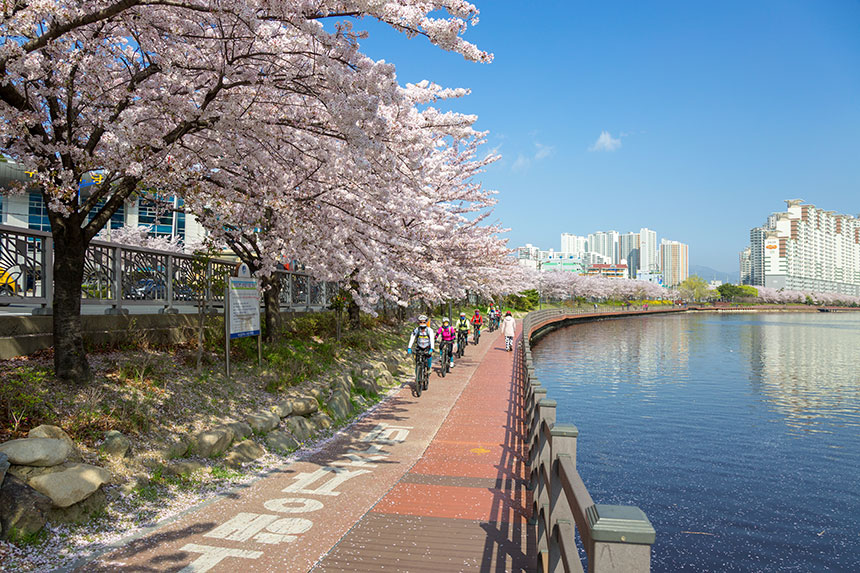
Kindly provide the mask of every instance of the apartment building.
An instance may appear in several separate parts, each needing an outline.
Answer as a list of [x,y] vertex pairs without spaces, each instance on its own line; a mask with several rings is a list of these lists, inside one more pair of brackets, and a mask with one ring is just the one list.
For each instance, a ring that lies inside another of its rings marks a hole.
[[664,287],[675,288],[689,276],[689,252],[688,245],[675,241],[662,239],[659,250],[660,268],[662,273]]
[[787,210],[769,215],[766,225],[750,230],[750,285],[780,289],[835,293],[860,296],[860,218],[851,215],[841,214],[818,208],[799,199],[786,200]]

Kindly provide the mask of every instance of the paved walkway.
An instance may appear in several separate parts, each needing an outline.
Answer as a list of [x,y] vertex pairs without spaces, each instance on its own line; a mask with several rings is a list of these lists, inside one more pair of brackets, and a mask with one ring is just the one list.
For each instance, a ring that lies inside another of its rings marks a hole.
[[321,450],[274,471],[249,486],[215,500],[81,568],[87,571],[180,571],[184,572],[325,571],[526,571],[534,561],[535,544],[525,520],[531,503],[525,488],[524,436],[518,360],[521,353],[504,351],[504,338],[499,333],[485,333],[478,347],[472,346],[445,379],[431,373],[430,389],[417,399],[408,385],[357,424],[339,433]]

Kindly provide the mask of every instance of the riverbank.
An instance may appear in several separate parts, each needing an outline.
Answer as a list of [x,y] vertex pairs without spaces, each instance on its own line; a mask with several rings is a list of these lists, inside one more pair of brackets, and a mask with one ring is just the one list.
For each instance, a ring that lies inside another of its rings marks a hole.
[[107,469],[111,479],[65,520],[51,507],[45,527],[37,527],[40,520],[10,520],[8,508],[3,507],[4,535],[16,540],[0,542],[0,570],[20,571],[52,569],[59,560],[95,551],[100,545],[175,514],[218,492],[251,481],[258,474],[293,459],[298,451],[310,449],[359,417],[401,384],[398,376],[412,369],[405,362],[406,327],[368,319],[360,331],[346,332],[338,343],[332,315],[307,315],[290,322],[278,342],[263,346],[264,368],[256,367],[256,341],[242,340],[231,352],[232,378],[224,376],[223,350],[219,355],[214,345],[205,349],[198,369],[196,348],[189,344],[170,348],[142,346],[93,352],[89,357],[95,374],[93,382],[79,387],[62,386],[52,377],[50,352],[0,362],[0,375],[3,379],[0,442],[30,439],[35,428],[58,428],[70,441],[72,452],[58,465],[41,469],[13,463],[4,482],[31,483],[36,474],[65,472],[83,466]]

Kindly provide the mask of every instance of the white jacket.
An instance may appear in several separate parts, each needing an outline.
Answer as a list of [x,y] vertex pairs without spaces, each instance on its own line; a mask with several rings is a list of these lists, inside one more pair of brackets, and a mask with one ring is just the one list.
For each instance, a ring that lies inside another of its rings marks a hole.
[[504,336],[508,336],[512,337],[515,336],[516,327],[516,323],[515,319],[511,316],[505,316],[502,322],[502,328]]

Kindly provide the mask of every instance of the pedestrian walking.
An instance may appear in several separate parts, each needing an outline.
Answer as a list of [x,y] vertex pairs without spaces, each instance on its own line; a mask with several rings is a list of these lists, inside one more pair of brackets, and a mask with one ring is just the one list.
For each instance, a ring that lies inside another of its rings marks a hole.
[[515,320],[512,316],[510,311],[507,311],[502,324],[503,333],[505,337],[506,351],[513,351],[513,341],[515,334]]

